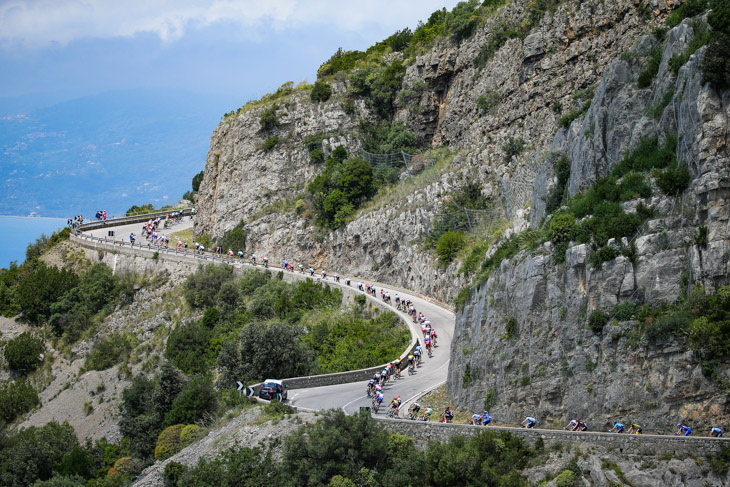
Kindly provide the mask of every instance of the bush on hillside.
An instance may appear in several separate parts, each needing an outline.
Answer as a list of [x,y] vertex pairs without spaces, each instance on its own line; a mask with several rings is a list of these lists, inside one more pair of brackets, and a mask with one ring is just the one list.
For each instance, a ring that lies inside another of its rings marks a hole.
[[216,296],[220,289],[223,283],[231,279],[233,275],[233,268],[229,266],[217,266],[212,264],[205,267],[199,267],[196,272],[188,276],[183,287],[183,293],[186,300],[193,308],[205,308],[214,306],[216,302]]
[[17,289],[16,300],[23,312],[23,316],[32,324],[39,325],[44,323],[51,317],[51,305],[67,292],[79,284],[79,278],[72,271],[58,268],[39,263],[26,279],[21,282]]
[[319,80],[314,83],[310,96],[311,101],[316,103],[319,102],[324,102],[328,100],[331,96],[332,92],[331,86],[327,83],[323,81]]
[[601,333],[604,327],[608,322],[609,318],[607,314],[600,310],[595,310],[590,313],[589,319],[589,328],[595,333]]
[[210,345],[210,341],[214,335],[212,330],[199,322],[193,321],[179,324],[170,334],[165,347],[165,357],[181,370],[187,374],[203,373],[207,372],[214,358]]
[[85,362],[85,368],[88,370],[106,370],[121,362],[128,355],[132,348],[132,345],[127,337],[121,334],[112,333],[104,337],[99,341],[95,343]]
[[438,259],[440,265],[445,266],[449,264],[456,256],[461,249],[466,245],[466,241],[463,232],[448,231],[439,238],[436,245],[436,252]]
[[192,444],[196,442],[202,438],[206,435],[206,429],[202,427],[195,424],[189,424],[183,428],[180,434],[180,438],[181,442],[183,448]]
[[14,381],[8,381],[0,386],[0,420],[9,423],[15,420],[15,418],[24,414],[40,403],[39,397],[30,383],[24,379]]
[[275,128],[279,125],[279,121],[277,117],[276,113],[279,108],[278,104],[273,104],[262,112],[259,122],[262,130],[266,131],[271,130]]
[[180,437],[182,431],[185,426],[184,424],[176,424],[166,428],[159,434],[154,455],[155,460],[164,460],[177,453],[182,449],[182,443]]
[[43,353],[45,348],[42,339],[29,332],[25,332],[20,335],[8,341],[3,350],[4,356],[11,370],[14,370],[22,374],[26,374],[36,369],[42,362],[41,354]]
[[203,376],[198,376],[188,383],[178,395],[173,402],[169,411],[165,414],[164,421],[164,425],[170,425],[178,423],[184,423],[189,424],[204,420],[208,421],[218,406],[217,397],[210,378]]

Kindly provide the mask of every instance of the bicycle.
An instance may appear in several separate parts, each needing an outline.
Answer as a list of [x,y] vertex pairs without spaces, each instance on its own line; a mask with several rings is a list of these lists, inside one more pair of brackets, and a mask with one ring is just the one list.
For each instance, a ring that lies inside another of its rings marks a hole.
[[415,372],[415,364],[410,364],[408,368],[408,373],[409,375],[413,375]]
[[374,398],[372,402],[372,407],[373,411],[377,414],[380,406],[380,404],[377,400],[377,398]]
[[389,418],[394,418],[397,416],[398,412],[398,408],[393,407],[391,406],[388,411],[387,416]]
[[427,347],[427,351],[429,359],[430,358],[432,358],[432,349],[429,345],[429,347]]

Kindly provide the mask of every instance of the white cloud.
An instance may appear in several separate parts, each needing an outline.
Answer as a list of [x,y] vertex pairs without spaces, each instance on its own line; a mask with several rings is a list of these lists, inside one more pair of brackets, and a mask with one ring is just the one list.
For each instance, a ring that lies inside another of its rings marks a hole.
[[347,2],[332,0],[92,0],[0,0],[0,46],[20,45],[41,47],[53,44],[64,45],[78,38],[97,38],[128,37],[140,33],[154,33],[165,41],[172,41],[181,37],[187,29],[207,27],[219,22],[227,22],[239,25],[244,33],[255,35],[258,27],[271,25],[278,30],[304,27],[315,24],[327,24],[338,30],[356,31],[375,25],[390,32],[406,26],[413,26],[418,19],[425,20],[431,12],[443,6],[452,7],[457,1],[449,0],[372,0],[365,2]]

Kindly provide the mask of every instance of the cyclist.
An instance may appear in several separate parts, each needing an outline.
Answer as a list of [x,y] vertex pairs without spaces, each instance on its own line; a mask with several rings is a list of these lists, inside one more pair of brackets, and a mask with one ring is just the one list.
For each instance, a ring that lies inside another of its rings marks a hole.
[[351,280],[350,278],[346,278],[345,283],[347,286],[351,286]]
[[372,403],[373,408],[377,414],[378,411],[380,406],[384,399],[384,394],[380,391],[378,391],[375,396]]
[[470,419],[468,424],[474,425],[476,426],[481,425],[481,421],[482,417],[479,413],[474,413]]
[[325,269],[321,269],[321,273],[320,273],[323,280],[326,280],[326,273]]
[[639,434],[643,431],[642,430],[641,426],[635,423],[632,423],[627,431],[627,434]]
[[383,369],[383,370],[381,373],[381,384],[383,384],[387,381],[388,377],[388,373],[387,369]]
[[421,407],[417,402],[414,402],[409,408],[408,410],[409,414],[409,419],[414,420],[418,417],[418,413]]
[[132,244],[132,246],[135,242],[135,235],[134,233],[130,233],[129,240],[130,238],[130,244]]
[[492,419],[490,414],[486,411],[484,411],[482,415],[482,417],[481,421],[483,426],[487,426],[491,421]]
[[254,266],[256,265],[256,257],[254,253],[252,251],[251,256],[251,261]]
[[534,428],[536,422],[535,418],[528,416],[521,422],[521,426],[525,428]]
[[433,410],[429,407],[426,407],[426,408],[422,417],[422,420],[425,421],[429,421],[432,414],[433,414]]
[[401,377],[400,371],[401,373],[401,363],[400,359],[396,359],[396,360],[392,362],[393,368],[395,375],[396,379]]
[[430,335],[431,341],[434,346],[436,345],[436,341],[437,335],[435,331],[436,330],[432,328],[430,332]]
[[453,411],[448,404],[445,409],[441,415],[440,416],[440,422],[451,423],[453,419],[454,415]]
[[240,260],[240,263],[243,264],[244,258],[244,253],[239,249],[237,253],[238,256]]
[[421,344],[417,345],[413,353],[416,360],[420,365],[422,358],[422,349],[420,345]]
[[426,337],[427,329],[426,331],[426,326],[425,322],[423,323],[421,323],[421,326],[422,334],[425,338]]
[[368,383],[367,392],[368,397],[371,397],[375,389],[376,380],[373,378],[371,378]]
[[[265,267],[266,268],[268,268],[268,258],[265,256],[263,256],[262,260]],[[286,270],[286,265],[285,268]]]
[[333,277],[334,277],[335,282],[339,283],[340,281],[340,277],[336,272]]
[[578,421],[574,419],[572,419],[564,428],[565,430],[570,431],[575,431],[578,424]]
[[721,429],[716,427],[712,427],[710,432],[709,435],[709,436],[714,437],[722,437],[723,432],[722,431]]
[[232,250],[233,249],[229,249],[227,254],[229,259],[233,259],[234,254]]
[[611,430],[608,431],[611,433],[622,433],[624,430],[624,425],[620,423],[616,422]]
[[298,267],[301,274],[305,273],[304,272],[304,267],[301,263],[297,265],[299,266]]
[[413,354],[409,354],[407,358],[408,366],[408,370],[409,374],[413,374],[415,367],[415,357]]
[[680,424],[678,424],[677,427],[678,429],[675,435],[689,436],[691,434],[691,430],[688,426]]
[[428,336],[427,335],[424,339],[424,341],[425,347],[430,358],[432,352],[431,350],[431,346],[430,337]]
[[588,430],[587,425],[586,423],[579,420],[575,430],[573,431],[586,431]]
[[310,278],[311,277],[315,276],[314,275],[314,268],[310,266],[309,269]]
[[391,411],[394,413],[388,415],[392,416],[397,416],[399,411],[400,406],[402,402],[400,396],[396,396],[392,401],[389,406]]

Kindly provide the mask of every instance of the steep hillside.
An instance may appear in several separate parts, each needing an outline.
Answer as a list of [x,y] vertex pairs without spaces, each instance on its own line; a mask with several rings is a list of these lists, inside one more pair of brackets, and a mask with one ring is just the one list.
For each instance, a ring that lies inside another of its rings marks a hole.
[[[329,78],[333,96],[326,102],[311,102],[307,87],[295,90],[285,87],[258,105],[249,105],[227,117],[213,134],[199,201],[200,214],[195,232],[218,238],[245,219],[249,251],[371,275],[449,300],[466,281],[458,276],[455,264],[439,271],[435,257],[420,248],[443,201],[467,180],[479,183],[482,195],[491,202],[488,220],[504,220],[502,188],[521,170],[543,162],[561,118],[579,110],[608,65],[661,22],[670,7],[664,2],[652,2],[652,9],[631,1],[605,2],[547,2],[548,8],[532,1],[516,1],[481,14],[483,19],[472,35],[456,43],[452,37],[443,38],[430,47],[383,55],[382,65],[401,59],[406,69],[393,104],[392,122],[403,121],[421,146],[411,152],[423,152],[425,146],[446,147],[456,155],[440,165],[434,175],[424,175],[412,185],[407,180],[392,190],[381,189],[373,202],[336,231],[321,232],[309,219],[306,184],[322,171],[322,163],[313,162],[305,138],[310,135],[328,156],[336,146],[343,145],[351,155],[357,155],[367,134],[358,129],[359,120],[376,121],[378,116],[368,98],[357,94],[357,76],[341,71]],[[275,104],[279,124],[268,130],[261,129],[261,116]],[[267,151],[263,142],[276,135],[278,143]]]
[[[472,12],[470,32],[453,30],[428,45],[386,50],[377,61],[363,53],[348,69],[329,74],[342,57],[335,56],[320,69],[320,81],[331,84],[332,96],[326,101],[312,101],[309,87],[284,88],[268,98],[230,114],[214,133],[202,185],[196,233],[218,239],[243,220],[248,251],[382,279],[449,301],[458,296],[457,338],[452,349],[449,391],[462,407],[488,407],[511,419],[530,412],[555,423],[574,413],[603,423],[616,414],[636,416],[663,429],[682,418],[710,420],[727,411],[725,355],[697,344],[702,333],[689,331],[694,318],[704,318],[713,294],[727,279],[728,90],[702,69],[708,42],[722,34],[721,22],[710,28],[705,11],[719,2],[629,1],[488,2]],[[315,178],[337,166],[335,147],[343,146],[351,156],[361,155],[378,169],[378,159],[362,152],[395,152],[393,144],[373,144],[373,123],[407,127],[414,138],[403,147],[426,155],[403,169],[397,183],[380,185],[368,204],[357,203],[333,225],[319,219]],[[383,72],[402,66],[404,71],[388,111],[374,94]],[[414,40],[436,25],[437,12],[413,35]],[[430,166],[429,147],[449,151]],[[444,18],[447,30],[458,9],[478,7],[466,3]],[[673,308],[651,308],[680,300]],[[442,229],[455,231],[448,242]],[[711,63],[719,64],[716,46]]]

